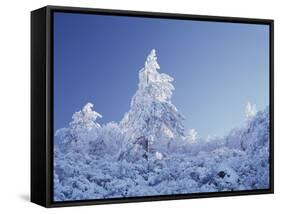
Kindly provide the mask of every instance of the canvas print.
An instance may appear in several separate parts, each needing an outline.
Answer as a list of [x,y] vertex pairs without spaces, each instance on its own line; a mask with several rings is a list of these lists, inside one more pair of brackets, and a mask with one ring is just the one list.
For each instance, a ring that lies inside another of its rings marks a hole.
[[54,110],[53,201],[65,201],[88,200],[188,194],[265,189],[269,189],[269,29],[268,25],[150,18],[54,12]]

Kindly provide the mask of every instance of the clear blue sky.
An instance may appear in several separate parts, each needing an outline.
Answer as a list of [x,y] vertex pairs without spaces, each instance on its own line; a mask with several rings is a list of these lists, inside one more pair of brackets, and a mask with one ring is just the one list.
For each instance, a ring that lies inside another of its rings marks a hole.
[[144,18],[62,13],[55,12],[54,17],[54,129],[66,127],[71,120],[72,114],[80,109],[88,102],[92,102],[96,111],[104,116],[97,121],[102,124],[111,121],[120,121],[125,112],[129,110],[131,98],[137,89],[138,79],[138,72],[143,66],[147,55],[152,48],[156,48],[161,72],[167,73],[175,79],[173,83],[175,87],[172,102],[186,118],[185,125],[186,129],[195,128],[201,137],[205,137],[209,135],[224,135],[232,128],[241,125],[244,121],[244,111],[247,101],[255,102],[258,110],[264,109],[269,103],[269,29],[268,25],[242,24]]

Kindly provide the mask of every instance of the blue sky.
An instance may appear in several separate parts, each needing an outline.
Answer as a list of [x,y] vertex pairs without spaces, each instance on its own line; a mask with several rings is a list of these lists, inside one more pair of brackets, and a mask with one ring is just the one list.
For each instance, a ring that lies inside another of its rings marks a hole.
[[148,18],[93,15],[89,14],[76,14],[55,12],[54,17],[54,130],[68,125],[74,112],[78,111],[88,102],[92,102],[96,111],[104,116],[97,121],[101,124],[111,121],[120,121],[125,112],[129,110],[131,98],[137,89],[138,79],[138,71],[144,66],[144,62],[151,49],[156,49],[161,72],[167,73],[175,79],[173,83],[175,90],[171,101],[185,117],[185,129],[195,128],[201,137],[206,137],[210,135],[224,135],[231,129],[242,124],[245,119],[244,109],[248,100],[256,104],[258,110],[264,109],[269,103],[269,25],[243,24],[179,20],[156,19]]

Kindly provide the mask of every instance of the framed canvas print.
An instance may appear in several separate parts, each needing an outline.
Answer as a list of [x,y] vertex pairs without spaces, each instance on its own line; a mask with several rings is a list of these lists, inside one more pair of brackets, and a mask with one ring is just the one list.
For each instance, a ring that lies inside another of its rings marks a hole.
[[48,6],[31,12],[31,201],[46,207],[163,200],[273,193],[273,20],[142,12]]

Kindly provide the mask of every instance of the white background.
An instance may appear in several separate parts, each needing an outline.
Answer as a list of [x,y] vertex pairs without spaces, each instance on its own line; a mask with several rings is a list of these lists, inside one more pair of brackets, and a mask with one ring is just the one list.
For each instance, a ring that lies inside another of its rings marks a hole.
[[[236,0],[232,1],[222,0],[172,0],[168,1],[162,0],[59,0],[27,0],[23,1],[7,0],[1,0],[0,23],[0,95],[1,99],[0,110],[0,193],[0,213],[7,213],[69,213],[157,213],[234,213],[265,213],[276,212],[281,208],[280,181],[280,131],[280,113],[281,103],[279,93],[281,89],[280,62],[281,14],[279,0]],[[46,209],[29,202],[30,162],[30,11],[46,5],[56,5],[118,9],[153,11],[208,15],[231,16],[255,18],[264,18],[275,19],[275,194],[267,195],[247,196],[169,201],[93,206]]]

